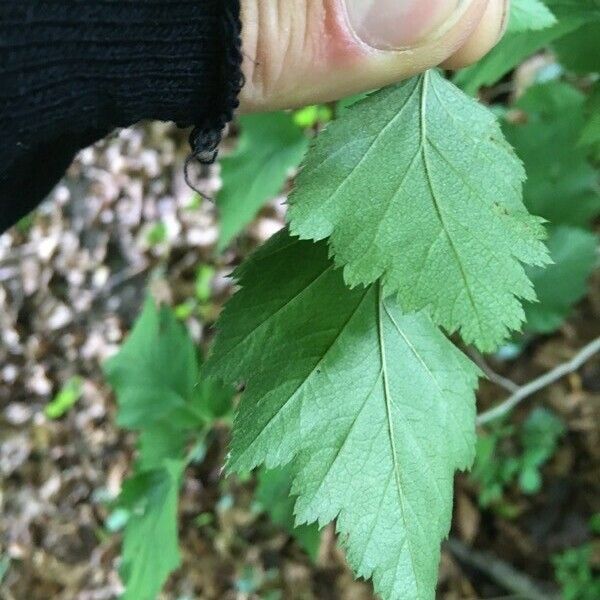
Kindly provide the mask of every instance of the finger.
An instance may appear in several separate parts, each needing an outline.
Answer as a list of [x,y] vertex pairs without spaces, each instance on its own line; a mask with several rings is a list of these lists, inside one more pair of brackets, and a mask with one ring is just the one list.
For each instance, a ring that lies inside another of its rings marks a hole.
[[473,34],[486,10],[489,0],[242,0],[244,68],[246,83],[241,96],[242,110],[251,111],[280,109],[334,100],[341,97],[387,85],[442,63],[455,53]]
[[450,69],[457,69],[465,67],[478,61],[490,51],[498,42],[502,37],[507,27],[510,10],[510,0],[489,0],[486,11],[478,26],[461,48],[442,64],[444,67]]

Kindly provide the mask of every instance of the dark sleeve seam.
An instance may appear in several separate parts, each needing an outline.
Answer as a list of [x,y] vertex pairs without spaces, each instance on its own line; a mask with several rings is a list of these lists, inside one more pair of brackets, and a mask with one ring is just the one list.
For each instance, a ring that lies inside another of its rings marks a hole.
[[222,39],[223,43],[220,73],[221,80],[220,93],[221,97],[215,102],[215,106],[220,108],[220,112],[204,117],[203,121],[194,124],[189,140],[192,151],[192,158],[203,164],[212,164],[216,160],[224,129],[233,118],[236,110],[239,106],[239,94],[244,84],[244,77],[242,69],[243,58],[241,33],[242,29],[240,0],[223,0]]

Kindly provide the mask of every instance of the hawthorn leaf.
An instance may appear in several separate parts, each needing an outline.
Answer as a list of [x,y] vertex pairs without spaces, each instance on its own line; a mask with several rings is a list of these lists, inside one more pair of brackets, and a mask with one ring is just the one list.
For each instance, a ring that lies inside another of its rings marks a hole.
[[120,572],[126,587],[122,600],[155,600],[170,573],[180,566],[180,557],[178,539],[177,510],[180,481],[185,463],[181,461],[165,461],[163,468],[142,473],[127,482],[120,499],[121,506],[128,508],[131,512],[124,535],[122,562]]
[[255,496],[261,508],[267,512],[272,522],[286,530],[300,545],[312,560],[316,561],[321,541],[321,535],[317,524],[296,526],[294,513],[295,497],[291,495],[291,491],[293,480],[293,472],[288,466],[275,469],[261,469],[258,476],[258,484],[255,492]]
[[504,123],[505,135],[525,165],[528,178],[524,187],[524,200],[529,211],[544,218],[554,225],[569,225],[584,226],[600,213],[600,194],[598,189],[597,172],[588,161],[588,149],[578,143],[585,124],[585,96],[578,90],[565,82],[555,81],[531,87],[515,106],[526,114],[526,118],[514,123]]
[[[600,0],[545,0],[545,3],[557,20],[554,25],[536,30],[508,31],[494,49],[474,65],[458,72],[454,79],[455,83],[466,92],[473,95],[483,86],[489,86],[496,83],[526,58],[590,22],[600,20]],[[512,3],[511,18],[513,22],[520,3]]]
[[571,311],[574,305],[585,296],[587,289],[587,282],[597,263],[598,237],[593,233],[574,227],[561,226],[551,229],[548,244],[554,264],[545,269],[534,268],[530,270],[530,276],[535,286],[539,302],[526,305],[526,328],[537,333],[551,333],[560,327]]
[[381,285],[348,289],[340,272],[328,257],[327,244],[296,240],[285,231],[276,236],[236,272],[241,289],[228,304],[220,320],[217,341],[207,365],[212,375],[231,381],[245,381],[246,387],[234,425],[229,470],[245,473],[261,464],[270,469],[286,466],[293,472],[292,494],[298,497],[295,507],[296,525],[318,522],[321,527],[336,519],[341,543],[357,576],[373,579],[376,592],[386,599],[433,600],[440,556],[439,542],[450,530],[454,471],[468,468],[473,462],[475,445],[475,389],[480,371],[444,337],[426,313],[404,315],[393,298],[384,299]]
[[177,409],[185,409],[198,379],[198,362],[193,342],[168,308],[158,308],[152,300],[148,299],[145,304],[143,310],[126,342],[117,355],[108,360],[103,367],[108,380],[116,392],[119,407],[118,424],[131,429],[143,429],[155,422],[159,421]]
[[546,5],[540,0],[511,0],[510,16],[508,27],[508,32],[513,32],[534,31],[544,29],[557,23],[557,19]]
[[534,292],[522,264],[543,265],[548,261],[541,218],[530,216],[522,202],[523,166],[504,139],[493,113],[466,96],[434,70],[397,86],[382,90],[350,108],[343,118],[331,124],[311,148],[290,200],[290,225],[292,233],[304,239],[320,240],[328,237],[335,264],[344,266],[344,277],[349,286],[368,285],[382,277],[387,292],[395,293],[405,313],[429,308],[434,321],[451,333],[459,330],[464,340],[487,352],[496,348],[525,318],[519,299],[534,300]]
[[280,112],[276,113],[243,116],[240,120],[241,134],[238,147],[232,155],[221,160],[223,186],[217,197],[217,204],[219,208],[221,232],[218,246],[220,250],[226,248],[233,238],[248,225],[265,202],[280,192],[291,170],[298,167],[308,147],[308,140],[302,128],[297,125],[292,114]]

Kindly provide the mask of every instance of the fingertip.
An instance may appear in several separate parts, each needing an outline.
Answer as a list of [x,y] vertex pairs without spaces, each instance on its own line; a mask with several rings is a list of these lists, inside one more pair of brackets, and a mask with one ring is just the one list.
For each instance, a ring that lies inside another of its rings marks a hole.
[[[353,13],[355,20],[351,22],[344,0],[243,0],[242,6],[245,85],[240,96],[241,108],[244,112],[276,110],[323,102],[396,83],[415,74],[444,63],[452,55],[454,69],[468,60],[475,60],[492,46],[500,35],[504,0],[451,0],[457,11],[445,12],[441,9],[450,6],[450,0],[427,0],[432,12],[426,12],[423,5],[411,15],[410,25],[420,41],[413,47],[397,50],[383,49],[366,43],[356,33],[357,13]],[[379,31],[376,46],[389,46],[394,28],[385,28],[379,18],[368,22],[370,36]],[[422,40],[423,31],[429,31],[426,21],[431,17],[436,25]],[[384,0],[393,3],[401,0]]]
[[504,34],[508,23],[510,11],[510,0],[489,0],[486,10],[478,26],[462,46],[448,59],[441,65],[447,69],[454,70],[466,67],[480,60],[498,43]]

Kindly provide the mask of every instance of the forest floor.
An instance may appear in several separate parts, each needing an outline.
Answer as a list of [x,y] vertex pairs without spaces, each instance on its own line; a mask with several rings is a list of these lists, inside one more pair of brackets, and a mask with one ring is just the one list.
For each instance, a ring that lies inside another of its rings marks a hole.
[[[218,232],[212,202],[194,202],[181,174],[185,150],[184,136],[168,126],[154,125],[125,131],[81,154],[49,204],[0,239],[0,600],[99,600],[116,598],[121,590],[118,574],[120,535],[107,532],[108,500],[116,496],[133,463],[135,439],[115,426],[115,402],[102,374],[101,363],[118,349],[138,313],[150,279],[153,294],[176,307],[194,295],[198,265],[214,267],[215,277],[202,319],[192,316],[186,321],[193,338],[204,347],[210,341],[212,324],[232,290],[227,274],[256,246],[282,227],[285,210],[283,197],[267,206],[235,247],[216,259],[214,253]],[[552,557],[592,542],[589,520],[600,513],[600,357],[596,357],[578,370],[527,399],[510,418],[520,424],[536,405],[550,408],[564,424],[565,432],[542,472],[541,491],[525,495],[513,481],[505,486],[498,501],[482,507],[481,486],[464,474],[457,478],[456,507],[450,542],[444,547],[440,576],[440,599],[554,597],[557,590]],[[254,508],[253,482],[221,477],[229,432],[223,428],[213,431],[206,460],[187,469],[179,514],[184,566],[171,578],[163,598],[215,600],[257,598],[365,600],[372,597],[369,586],[353,581],[331,527],[325,530],[319,557],[314,565],[291,539]],[[529,340],[517,354],[493,360],[489,367],[521,386],[573,357],[584,345],[600,335],[600,277],[595,277],[588,296],[556,335]],[[81,379],[81,398],[62,417],[53,419],[46,415],[47,406],[73,377]],[[480,412],[502,401],[509,393],[500,385],[485,381],[478,396]],[[199,188],[210,197],[219,185],[217,166],[199,174]],[[516,441],[507,435],[499,445],[509,456]],[[593,560],[600,560],[597,544]]]

